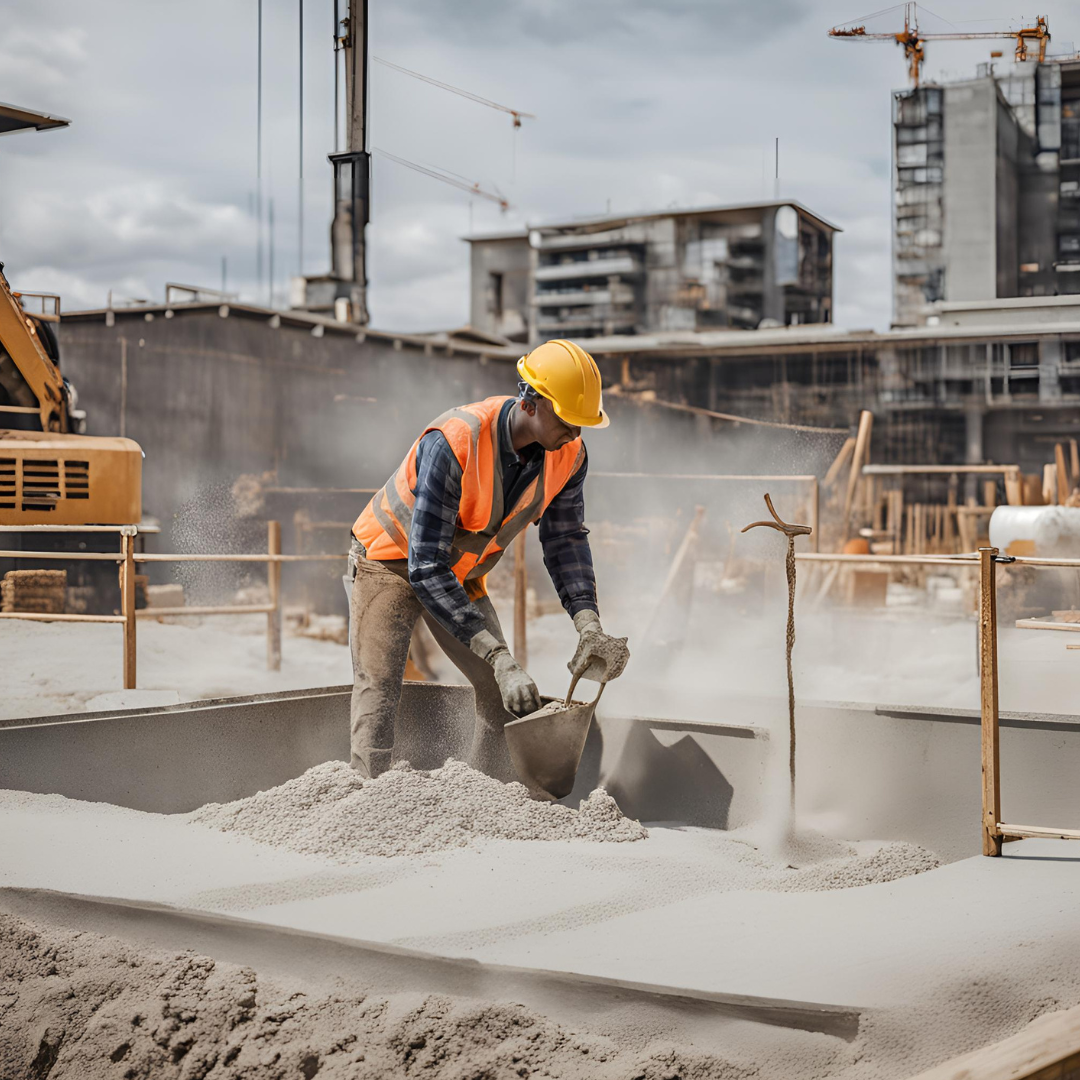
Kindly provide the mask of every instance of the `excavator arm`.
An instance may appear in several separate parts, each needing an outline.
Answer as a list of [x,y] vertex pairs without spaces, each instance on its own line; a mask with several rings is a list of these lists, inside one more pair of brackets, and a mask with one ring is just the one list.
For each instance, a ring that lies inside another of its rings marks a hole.
[[5,360],[11,361],[35,400],[31,405],[0,405],[0,428],[4,428],[4,413],[14,410],[23,413],[29,407],[36,407],[40,415],[42,431],[63,433],[68,431],[67,401],[62,378],[56,365],[50,358],[41,340],[35,320],[26,314],[0,269],[0,383],[4,374]]

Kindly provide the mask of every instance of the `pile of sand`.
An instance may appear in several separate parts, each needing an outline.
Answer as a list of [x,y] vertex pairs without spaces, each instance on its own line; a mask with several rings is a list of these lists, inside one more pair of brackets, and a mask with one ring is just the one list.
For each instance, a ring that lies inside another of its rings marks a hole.
[[436,1080],[540,1076],[582,1080],[665,1080],[736,1080],[752,1070],[665,1042],[630,1049],[605,1036],[569,1029],[523,1007],[434,995],[377,995],[343,982],[335,992],[266,978],[252,970],[188,952],[174,953],[143,948],[100,934],[41,927],[0,914],[0,1075],[6,1080],[85,1080],[90,1077],[122,1077],[126,1080],[312,1080],[372,1080],[421,1075]]
[[637,822],[623,816],[613,798],[598,788],[577,809],[533,800],[524,785],[497,781],[461,762],[452,759],[440,768],[425,772],[401,763],[375,780],[364,780],[346,762],[334,761],[315,766],[293,781],[228,804],[208,804],[188,815],[189,821],[227,832],[237,832],[284,849],[347,863],[366,855],[398,856],[466,846],[476,839],[630,841],[646,838],[648,832]]

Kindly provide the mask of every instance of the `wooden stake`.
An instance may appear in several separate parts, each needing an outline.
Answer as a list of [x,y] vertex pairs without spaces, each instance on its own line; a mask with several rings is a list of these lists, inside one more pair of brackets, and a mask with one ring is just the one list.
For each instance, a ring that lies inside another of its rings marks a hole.
[[1005,472],[1004,481],[1006,496],[1006,504],[1010,506],[1017,506],[1024,505],[1023,490],[1021,475],[1018,469],[1011,469]]
[[1080,449],[1076,438],[1069,438],[1070,452],[1070,478],[1073,486],[1080,484]]
[[997,827],[1001,819],[1000,794],[999,724],[997,659],[996,564],[997,548],[979,548],[980,566],[980,620],[979,625],[980,663],[982,806],[982,853],[986,856],[1000,856],[1002,837]]
[[1042,491],[1042,496],[1045,504],[1049,505],[1053,505],[1057,503],[1057,496],[1058,490],[1056,473],[1057,471],[1055,464],[1045,464],[1043,468]]
[[[267,572],[271,611],[267,615],[267,668],[272,671],[281,671],[281,639],[282,623],[281,600],[281,562],[269,560]],[[268,555],[281,555],[281,526],[279,521],[268,521]]]
[[124,619],[123,626],[123,681],[124,689],[136,689],[136,615],[134,551],[135,547],[135,535],[126,533],[121,536],[121,551],[124,559],[121,568],[121,613]]
[[527,668],[528,662],[526,615],[527,591],[526,539],[527,527],[514,539],[514,657],[523,668]]
[[843,538],[845,542],[850,537],[850,519],[854,498],[861,473],[862,466],[866,460],[869,448],[873,422],[873,414],[867,410],[861,411],[845,498],[843,524]]
[[1062,443],[1056,443],[1055,448],[1055,458],[1058,504],[1064,506],[1068,499],[1071,489],[1067,468],[1064,447]]
[[996,495],[997,489],[997,484],[996,480],[984,480],[983,485],[984,498],[983,499],[983,505],[989,507],[996,507],[997,503],[997,499]]
[[829,487],[836,481],[841,471],[850,458],[855,448],[856,441],[854,437],[848,437],[834,460],[831,464],[824,478],[824,484]]

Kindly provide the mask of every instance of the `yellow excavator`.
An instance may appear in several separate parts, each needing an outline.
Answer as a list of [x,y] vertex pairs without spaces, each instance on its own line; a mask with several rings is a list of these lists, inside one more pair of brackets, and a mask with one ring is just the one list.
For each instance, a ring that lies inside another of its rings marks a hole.
[[[59,296],[13,292],[0,264],[0,525],[136,525],[141,519],[141,490],[142,448],[128,438],[82,435],[85,419],[77,408],[75,392],[61,374],[57,338],[53,326],[60,321]],[[0,135],[26,130],[62,127],[70,123],[64,119],[0,103]]]

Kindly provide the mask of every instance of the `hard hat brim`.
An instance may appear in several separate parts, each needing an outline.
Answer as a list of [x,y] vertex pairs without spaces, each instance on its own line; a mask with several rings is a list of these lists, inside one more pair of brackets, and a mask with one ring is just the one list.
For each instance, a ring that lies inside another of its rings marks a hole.
[[601,405],[598,417],[586,418],[573,415],[562,410],[551,398],[554,412],[562,421],[572,426],[581,427],[587,427],[599,430],[608,427],[611,419]]

